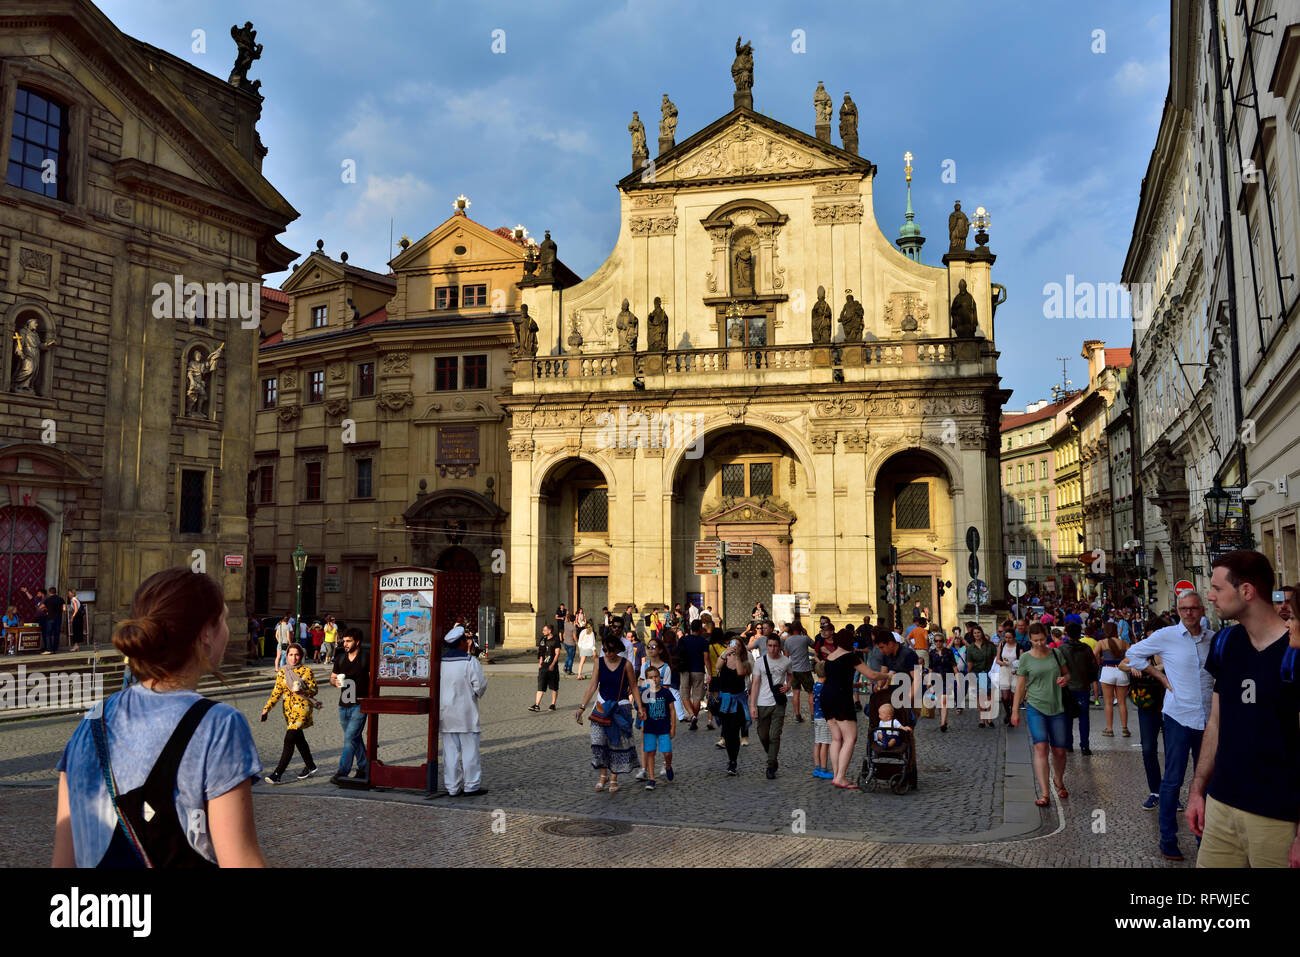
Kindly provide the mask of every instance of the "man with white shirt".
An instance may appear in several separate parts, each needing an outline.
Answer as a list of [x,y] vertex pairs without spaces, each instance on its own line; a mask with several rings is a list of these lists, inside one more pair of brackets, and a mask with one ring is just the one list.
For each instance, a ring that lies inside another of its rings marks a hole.
[[[1167,860],[1184,861],[1177,840],[1177,819],[1178,801],[1190,754],[1194,768],[1199,759],[1202,738],[1213,695],[1213,677],[1203,669],[1214,637],[1202,624],[1204,609],[1202,598],[1194,591],[1185,591],[1176,603],[1181,623],[1157,630],[1128,649],[1127,657],[1131,671],[1144,672],[1161,681],[1167,689],[1162,710],[1165,751],[1165,765],[1158,798],[1161,854]],[[1149,666],[1150,658],[1161,655],[1164,673]]]
[[751,712],[756,713],[759,738],[767,753],[767,779],[774,779],[776,775],[782,731],[785,720],[791,661],[784,653],[780,637],[771,630],[769,623],[764,622],[766,652],[755,665],[750,692]]

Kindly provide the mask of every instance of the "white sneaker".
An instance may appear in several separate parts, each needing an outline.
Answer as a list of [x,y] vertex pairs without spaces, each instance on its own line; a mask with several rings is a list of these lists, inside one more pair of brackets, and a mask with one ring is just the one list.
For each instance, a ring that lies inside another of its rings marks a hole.
[[647,776],[644,768],[636,770],[635,777],[636,780],[645,780]]

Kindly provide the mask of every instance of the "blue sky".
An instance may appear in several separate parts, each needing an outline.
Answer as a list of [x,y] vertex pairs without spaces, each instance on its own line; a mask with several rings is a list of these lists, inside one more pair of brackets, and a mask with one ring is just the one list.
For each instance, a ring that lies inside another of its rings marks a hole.
[[[1006,2],[876,0],[855,4],[556,3],[466,3],[345,0],[238,2],[207,0],[99,0],[100,8],[123,30],[224,78],[235,60],[230,24],[251,19],[266,50],[250,71],[266,98],[259,130],[270,151],[263,172],[302,215],[281,239],[304,256],[322,238],[330,255],[346,250],[352,263],[386,272],[390,233],[418,238],[446,218],[458,193],[471,198],[470,216],[492,227],[522,223],[539,237],[549,227],[563,260],[581,276],[601,265],[618,237],[617,180],[631,170],[627,121],[639,110],[653,150],[663,92],[679,107],[678,142],[730,110],[734,88],[729,70],[738,33],[754,44],[756,109],[811,134],[816,81],[823,80],[837,107],[847,89],[859,107],[860,154],[877,164],[876,213],[885,235],[896,238],[905,202],[901,154],[915,154],[913,202],[927,241],[923,261],[937,265],[953,200],[990,211],[994,276],[1010,293],[995,322],[1003,385],[1014,390],[1008,409],[1048,396],[1066,355],[1075,385],[1087,379],[1081,341],[1095,337],[1121,348],[1132,341],[1127,319],[1047,319],[1043,314],[1045,283],[1118,282],[1168,83],[1169,3],[1126,0]],[[342,163],[356,161],[356,183],[342,183]],[[193,30],[206,30],[206,53],[194,53]],[[955,161],[956,183],[942,182],[943,161]],[[1093,52],[1095,30],[1104,30],[1105,52]],[[497,30],[504,31],[505,52],[492,52]],[[805,53],[794,52],[795,31],[803,31]]]

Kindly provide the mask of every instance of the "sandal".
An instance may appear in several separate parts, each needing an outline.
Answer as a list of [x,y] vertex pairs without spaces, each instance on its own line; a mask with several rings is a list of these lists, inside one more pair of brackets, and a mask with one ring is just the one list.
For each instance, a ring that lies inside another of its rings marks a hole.
[[1058,784],[1054,782],[1054,786],[1056,787],[1058,796],[1062,799],[1068,799],[1069,794],[1062,781],[1062,782]]
[[1127,738],[1132,736],[1128,728],[1122,728],[1122,736]]
[[1039,807],[1046,807],[1050,804],[1048,798],[1044,797],[1035,800],[1035,805]]
[[599,792],[604,791],[606,788],[608,780],[607,776],[602,775],[595,786],[595,790]]
[[607,789],[608,793],[615,793],[619,791],[619,785],[615,779],[609,784]]
[[1114,735],[1113,731],[1109,729],[1105,729],[1100,733],[1106,737],[1113,737]]

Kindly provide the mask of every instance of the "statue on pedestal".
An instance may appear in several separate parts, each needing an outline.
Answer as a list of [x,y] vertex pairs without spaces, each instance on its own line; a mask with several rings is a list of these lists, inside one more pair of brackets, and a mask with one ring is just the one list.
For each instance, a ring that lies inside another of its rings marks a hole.
[[632,120],[627,127],[632,137],[634,156],[647,156],[648,154],[644,125],[640,119],[637,111],[634,111]]
[[532,358],[536,356],[538,345],[538,334],[539,328],[535,320],[530,317],[527,304],[522,304],[520,308],[520,315],[515,321],[516,356]]
[[851,290],[846,290],[846,301],[839,318],[843,329],[845,342],[856,342],[861,341],[864,327],[864,308],[861,303],[854,300]]
[[12,359],[11,391],[16,393],[33,394],[37,392],[44,358],[42,353],[56,344],[54,339],[44,341],[36,318],[29,318],[21,330],[15,332],[12,337],[14,344]]
[[661,113],[660,138],[671,140],[675,137],[675,132],[678,120],[678,110],[669,98],[668,94],[664,93],[661,104]]
[[255,60],[261,57],[264,45],[255,43],[256,32],[253,28],[251,21],[247,21],[242,29],[236,25],[231,27],[230,33],[237,45],[237,58],[228,80],[231,85],[238,87],[248,83],[247,71]]
[[839,117],[840,133],[844,149],[849,152],[857,154],[858,150],[858,111],[848,92],[846,92],[840,110]]
[[539,244],[538,253],[537,280],[539,284],[554,283],[554,269],[557,253],[557,245],[551,238],[549,230],[545,230],[543,243]]
[[653,352],[666,352],[668,347],[668,316],[661,304],[661,297],[654,297],[654,308],[648,317],[647,350]]
[[832,333],[831,329],[833,317],[832,309],[826,299],[826,292],[823,286],[819,286],[817,290],[818,298],[811,311],[812,340],[814,344],[824,345],[831,343]]
[[754,273],[754,258],[752,248],[748,245],[742,245],[736,251],[733,264],[733,294],[738,295],[746,294],[751,295],[755,292]]
[[830,126],[833,109],[833,101],[825,89],[822,81],[819,81],[814,97],[814,102],[816,114],[816,125],[821,126]]
[[616,321],[616,328],[619,334],[620,346],[620,351],[636,351],[639,324],[639,319],[630,311],[629,300],[625,298],[622,302],[622,307]]
[[736,93],[748,93],[752,90],[753,82],[753,70],[752,43],[742,43],[741,37],[737,37],[735,48],[736,55],[731,70],[735,85]]
[[950,237],[950,252],[964,252],[966,248],[966,241],[969,229],[969,219],[961,209],[961,204],[958,200],[954,205],[954,211],[949,215],[948,225]]
[[977,326],[977,310],[975,298],[967,291],[967,284],[965,279],[960,279],[959,284],[959,292],[954,298],[950,308],[953,336],[957,338],[970,338],[974,336]]

